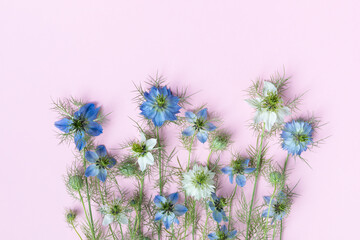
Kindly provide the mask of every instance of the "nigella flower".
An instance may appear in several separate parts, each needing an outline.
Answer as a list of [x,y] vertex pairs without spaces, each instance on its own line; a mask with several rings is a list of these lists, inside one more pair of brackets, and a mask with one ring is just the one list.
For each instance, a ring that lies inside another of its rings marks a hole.
[[145,92],[144,95],[146,101],[142,103],[140,107],[141,113],[143,115],[148,119],[151,119],[156,127],[161,127],[166,120],[173,121],[177,120],[176,114],[180,112],[181,107],[177,104],[179,103],[179,98],[173,95],[170,90],[166,87],[157,87],[153,86],[149,92]]
[[112,157],[108,156],[107,151],[104,145],[100,145],[96,148],[96,152],[88,151],[85,154],[85,159],[94,164],[92,164],[88,166],[85,172],[85,176],[87,177],[92,176],[97,176],[100,181],[105,182],[107,175],[107,169],[111,168],[116,164],[116,160]]
[[154,201],[155,204],[158,210],[158,211],[155,216],[155,221],[163,220],[164,225],[167,230],[174,222],[178,224],[179,224],[179,219],[178,221],[177,216],[180,216],[186,213],[188,209],[184,206],[179,204],[176,204],[178,200],[178,192],[170,194],[167,198],[166,198],[162,196],[158,195],[155,196]]
[[247,100],[249,104],[256,108],[255,123],[261,123],[261,122],[265,123],[265,128],[267,131],[271,131],[271,129],[275,123],[281,123],[284,121],[284,117],[290,114],[290,109],[286,106],[285,106],[283,101],[277,90],[276,86],[272,83],[264,80],[263,92],[262,96],[258,97],[254,99]]
[[192,125],[186,128],[182,133],[183,135],[188,136],[192,136],[195,134],[200,142],[203,143],[207,142],[208,136],[208,132],[212,131],[216,129],[216,126],[208,121],[207,118],[207,108],[203,108],[205,109],[200,110],[196,115],[192,112],[189,111],[185,113],[186,119],[188,122],[192,124]]
[[77,148],[80,152],[86,145],[85,134],[92,136],[96,136],[100,135],[103,131],[102,126],[98,123],[94,121],[97,117],[100,108],[95,108],[95,104],[89,103],[82,106],[79,110],[75,112],[73,117],[71,119],[65,118],[56,122],[55,121],[55,126],[62,131],[68,134],[69,133],[74,134],[74,140]]
[[188,195],[193,197],[197,200],[210,197],[215,188],[213,179],[215,175],[215,173],[211,171],[206,167],[202,166],[200,166],[196,164],[191,170],[183,174],[183,178],[182,183],[184,189]]
[[119,199],[114,199],[111,204],[107,205],[103,205],[100,209],[100,213],[104,214],[103,223],[102,221],[103,226],[107,226],[115,221],[120,224],[128,224],[128,218],[126,214],[126,213],[130,211],[122,206],[122,201]]
[[213,193],[211,194],[212,200],[208,202],[209,207],[212,211],[212,215],[215,221],[219,223],[222,221],[223,221],[227,222],[228,220],[225,213],[224,208],[226,205],[226,199],[222,197],[217,197],[215,193]]
[[135,142],[132,146],[132,151],[134,155],[134,156],[138,158],[138,163],[142,172],[146,169],[147,164],[152,165],[154,164],[154,158],[152,154],[151,153],[151,149],[152,151],[155,145],[156,145],[157,141],[156,139],[150,139],[146,140],[146,138],[143,132],[140,132],[140,143]]
[[225,225],[224,225],[220,228],[221,229],[215,232],[209,234],[208,237],[210,240],[214,240],[219,239],[219,240],[232,239],[236,236],[237,232],[236,230],[230,231],[230,233]]
[[236,182],[238,186],[244,187],[246,183],[246,178],[244,174],[248,174],[253,172],[257,168],[248,168],[248,167],[250,160],[251,159],[246,159],[236,158],[238,159],[232,161],[230,165],[221,169],[221,171],[225,174],[229,175],[229,180],[232,185],[233,183],[233,179],[235,174],[236,176]]
[[266,209],[262,212],[262,217],[266,218],[267,217],[272,218],[272,220],[271,225],[276,220],[282,220],[282,219],[286,214],[289,206],[288,205],[287,197],[285,193],[281,191],[277,194],[276,199],[273,198],[271,201],[271,196],[265,196],[264,199],[266,203],[269,207],[270,204],[270,207]]
[[286,123],[282,132],[281,137],[283,141],[282,142],[282,148],[287,151],[293,155],[300,155],[302,152],[307,150],[308,146],[312,144],[313,140],[312,137],[313,129],[311,124],[305,121],[301,120],[293,120],[293,121]]

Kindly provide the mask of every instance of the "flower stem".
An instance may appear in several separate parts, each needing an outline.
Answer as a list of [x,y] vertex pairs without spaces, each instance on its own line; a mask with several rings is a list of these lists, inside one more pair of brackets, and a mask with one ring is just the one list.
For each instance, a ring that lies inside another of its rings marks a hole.
[[208,221],[210,214],[210,212],[208,208],[208,204],[205,200],[206,215],[206,218],[204,227],[203,236],[203,240],[205,240],[207,235],[207,227]]
[[[105,205],[105,202],[104,198],[102,194],[101,188],[100,181],[96,181],[98,182],[98,187],[102,202],[103,205]],[[116,238],[111,226],[112,225],[109,225],[109,229],[111,232],[114,240],[118,239]]]
[[[285,176],[287,165],[289,159],[290,153],[288,153],[285,161],[282,173],[283,176]],[[283,225],[283,221],[281,218],[280,227],[280,240],[282,239],[282,233]],[[282,184],[282,188],[284,187],[285,183],[285,177]]]
[[229,229],[231,228],[232,212],[233,200],[236,194],[237,186],[237,184],[235,184],[235,187],[232,195],[230,201],[229,217],[228,227]]
[[210,158],[213,151],[212,149],[211,149],[207,159],[207,166],[208,170],[210,167]]
[[192,232],[192,240],[196,239],[195,238],[195,234],[196,230],[195,232],[196,218],[196,213],[195,215],[196,211],[196,202],[194,202],[193,205],[193,221],[192,225],[193,223]]
[[143,199],[143,195],[144,181],[144,175],[143,175],[139,178],[141,178],[140,183],[140,195],[138,210],[138,227],[137,231],[139,235],[140,234],[141,228],[141,208]]
[[71,223],[72,226],[75,231],[81,240],[83,240],[81,236],[75,227],[73,223]]
[[275,222],[273,229],[273,233],[272,240],[276,239],[275,238],[276,232],[276,228],[277,222]]
[[264,239],[267,239],[268,226],[268,222],[270,210],[271,205],[274,198],[276,191],[276,187],[277,189],[276,185],[275,185],[273,193],[271,196],[270,201],[268,205],[267,217],[266,218],[265,224]]
[[120,231],[122,239],[123,240],[125,239],[123,233],[122,227],[120,222],[118,222],[120,229]]
[[[156,127],[156,132],[157,142],[159,150],[158,156],[159,166],[159,195],[163,196],[162,195],[162,192],[163,188],[162,183],[162,166],[161,151],[161,147],[159,131],[159,127]],[[158,233],[158,239],[160,240],[161,238],[161,233],[162,223],[160,220],[159,224]]]
[[249,228],[250,226],[252,209],[255,196],[255,194],[257,187],[257,183],[260,171],[261,158],[263,141],[264,137],[265,124],[263,124],[262,129],[261,137],[260,142],[260,146],[258,150],[257,159],[255,176],[255,180],[253,189],[252,196],[250,204],[249,212],[247,221],[246,234],[246,238],[244,239],[248,240],[249,238]]
[[[86,193],[87,194],[88,208],[90,219],[90,226],[89,226],[91,231],[92,237],[93,240],[95,240],[95,236],[94,225],[92,214],[91,205],[91,201],[89,191],[89,187],[87,179],[87,177],[85,177]],[[84,171],[86,171],[86,166],[85,149],[83,155],[83,159]]]
[[89,225],[90,227],[91,225],[89,224],[91,224],[90,220],[88,216],[88,213],[87,213],[83,198],[79,189],[78,191],[80,199],[81,202],[83,207],[85,216]]

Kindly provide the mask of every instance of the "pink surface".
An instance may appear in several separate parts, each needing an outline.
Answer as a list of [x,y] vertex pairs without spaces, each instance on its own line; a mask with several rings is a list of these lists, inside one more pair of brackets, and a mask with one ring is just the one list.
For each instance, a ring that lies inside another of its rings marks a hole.
[[[292,182],[300,181],[297,191],[301,195],[295,202],[285,230],[285,239],[357,239],[358,234],[360,163],[357,154],[359,146],[358,111],[359,68],[360,64],[359,1],[208,1],[39,1],[0,0],[0,96],[2,112],[0,128],[1,164],[0,184],[1,194],[1,239],[76,239],[75,233],[64,223],[63,209],[74,202],[67,196],[62,177],[72,160],[72,148],[58,144],[53,124],[57,117],[51,110],[51,100],[72,95],[100,103],[106,112],[112,112],[110,119],[98,141],[114,148],[124,140],[135,136],[136,132],[127,116],[136,117],[139,111],[132,102],[133,81],[139,83],[157,72],[166,76],[170,86],[187,86],[191,92],[202,91],[192,98],[196,106],[207,101],[209,109],[222,115],[225,127],[234,131],[234,150],[242,150],[253,141],[251,133],[246,127],[247,120],[252,117],[252,109],[244,102],[246,89],[256,77],[267,77],[275,71],[284,69],[293,78],[289,93],[299,93],[309,90],[304,98],[302,109],[307,113],[313,113],[329,124],[323,128],[322,136],[332,135],[321,148],[305,153],[313,169],[308,168],[301,161],[289,163],[293,171]],[[280,149],[275,143],[271,148]]]

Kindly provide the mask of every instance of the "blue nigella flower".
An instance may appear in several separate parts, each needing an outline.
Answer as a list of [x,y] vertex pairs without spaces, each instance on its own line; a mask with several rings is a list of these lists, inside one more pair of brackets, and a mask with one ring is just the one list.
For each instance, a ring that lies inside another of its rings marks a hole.
[[236,236],[237,232],[236,230],[230,231],[230,233],[225,225],[223,225],[220,229],[219,231],[212,233],[209,234],[208,237],[210,240],[214,240],[219,239],[219,240],[232,239]]
[[233,179],[235,174],[236,176],[236,182],[238,186],[243,187],[245,186],[246,182],[246,178],[244,174],[248,174],[253,172],[257,168],[248,168],[248,164],[249,166],[250,159],[243,159],[239,158],[237,159],[232,161],[230,166],[225,167],[220,170],[225,174],[229,175],[229,180],[232,185],[233,183]]
[[286,214],[288,207],[287,197],[285,193],[281,191],[277,194],[276,199],[273,198],[271,201],[271,196],[265,196],[264,199],[266,203],[269,207],[270,204],[270,207],[266,209],[262,212],[262,217],[266,218],[268,215],[270,219],[271,217],[272,219],[271,225],[276,220],[281,220]]
[[88,166],[85,172],[85,176],[87,177],[92,176],[97,176],[100,181],[105,182],[107,175],[107,169],[111,168],[116,164],[116,160],[108,155],[106,149],[104,145],[100,145],[96,148],[96,152],[88,151],[85,154],[85,158],[91,163],[95,163]]
[[166,198],[162,196],[158,195],[155,196],[154,201],[155,204],[158,210],[158,211],[155,216],[155,221],[163,220],[164,225],[167,230],[174,222],[178,224],[179,224],[179,219],[178,221],[177,216],[180,216],[186,213],[188,209],[184,206],[179,204],[176,204],[178,200],[178,192],[170,194],[167,198]]
[[205,109],[200,110],[196,115],[192,112],[189,111],[185,113],[186,120],[190,123],[192,124],[192,125],[186,128],[182,133],[183,135],[188,136],[192,136],[195,134],[200,142],[203,143],[207,142],[208,136],[208,132],[212,131],[216,129],[215,125],[207,121],[207,108],[203,108]]
[[143,115],[148,119],[151,119],[156,127],[161,127],[166,120],[173,121],[177,120],[176,114],[180,112],[181,107],[177,104],[179,103],[179,98],[173,95],[170,90],[166,87],[161,87],[163,88],[153,86],[149,92],[145,92],[144,95],[146,101],[142,103],[140,107],[141,113]]
[[222,197],[221,198],[217,197],[215,193],[212,193],[211,198],[212,196],[212,201],[208,201],[209,208],[212,210],[212,215],[215,221],[219,223],[222,221],[227,222],[228,220],[225,213],[224,208],[226,204],[226,199]]
[[308,146],[312,144],[312,137],[313,129],[310,123],[307,122],[302,120],[293,120],[293,121],[286,123],[282,132],[281,137],[283,141],[282,143],[282,147],[283,149],[288,151],[290,154],[295,155],[300,155],[302,152],[307,150]]
[[66,133],[74,133],[74,140],[77,148],[80,152],[86,145],[85,134],[92,136],[96,136],[100,135],[103,131],[102,126],[98,123],[94,121],[97,117],[100,108],[95,108],[95,104],[89,103],[82,106],[79,110],[75,112],[73,117],[71,119],[65,118],[56,122],[55,121],[55,126],[62,131]]

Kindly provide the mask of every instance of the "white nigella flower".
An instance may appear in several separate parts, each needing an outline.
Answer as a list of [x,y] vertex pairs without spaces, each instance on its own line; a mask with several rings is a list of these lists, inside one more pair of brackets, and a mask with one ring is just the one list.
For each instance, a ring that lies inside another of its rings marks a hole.
[[215,188],[213,179],[215,175],[216,174],[212,172],[206,167],[200,166],[196,164],[195,165],[190,171],[189,171],[183,174],[183,178],[182,183],[184,189],[188,195],[193,197],[197,200],[210,197]]
[[102,221],[103,226],[106,226],[114,222],[115,221],[121,224],[128,224],[128,218],[126,215],[127,212],[129,212],[128,210],[124,208],[121,204],[121,200],[120,199],[116,199],[109,205],[105,205],[101,206],[100,211],[103,215],[104,213],[103,223]]
[[251,105],[257,109],[256,114],[254,119],[255,123],[261,123],[261,122],[265,123],[265,128],[267,131],[271,131],[271,129],[275,123],[281,123],[284,121],[284,117],[290,114],[290,109],[284,105],[284,103],[281,97],[278,93],[276,86],[272,83],[264,80],[263,92],[262,96],[260,96],[254,99],[248,99],[247,102]]
[[140,135],[140,143],[138,142],[133,143],[132,147],[132,151],[134,155],[138,158],[138,161],[141,171],[145,170],[147,165],[153,165],[154,163],[154,158],[150,151],[153,150],[153,149],[157,142],[157,140],[152,138],[147,140],[143,132],[141,132]]

